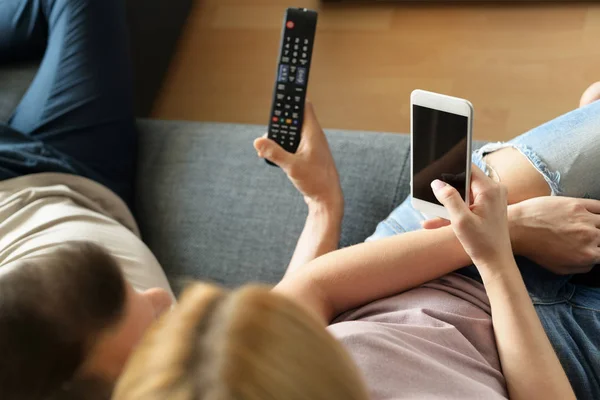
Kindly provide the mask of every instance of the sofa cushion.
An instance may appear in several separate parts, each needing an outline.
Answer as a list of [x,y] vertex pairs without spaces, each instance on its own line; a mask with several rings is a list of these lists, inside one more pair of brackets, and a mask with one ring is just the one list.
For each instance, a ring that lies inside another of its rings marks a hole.
[[30,63],[28,64],[15,64],[0,66],[0,122],[6,122],[10,117],[20,101],[30,84],[37,71],[38,67],[37,63]]
[[[266,131],[264,126],[205,123],[179,123],[143,120],[139,125],[141,131],[136,212],[144,238],[156,255],[176,288],[188,278],[202,279],[232,286],[250,281],[277,282],[283,274],[302,229],[307,210],[303,200],[279,168],[269,166],[256,156],[251,142]],[[336,131],[330,130],[327,135],[340,172],[346,203],[341,242],[343,247],[360,242],[373,232],[377,225],[409,192],[409,140],[407,135]]]

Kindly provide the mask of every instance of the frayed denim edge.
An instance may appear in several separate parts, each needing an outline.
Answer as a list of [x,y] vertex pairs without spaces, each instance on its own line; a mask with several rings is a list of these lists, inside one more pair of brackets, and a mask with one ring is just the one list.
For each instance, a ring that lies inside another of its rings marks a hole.
[[474,153],[473,162],[480,166],[487,175],[489,175],[487,164],[483,161],[483,157],[488,154],[503,148],[511,147],[516,149],[527,158],[527,159],[532,165],[544,178],[550,187],[551,189],[551,195],[556,196],[562,195],[563,191],[560,187],[560,172],[556,171],[550,171],[546,163],[529,147],[523,144],[498,142],[496,143],[490,143],[485,145]]

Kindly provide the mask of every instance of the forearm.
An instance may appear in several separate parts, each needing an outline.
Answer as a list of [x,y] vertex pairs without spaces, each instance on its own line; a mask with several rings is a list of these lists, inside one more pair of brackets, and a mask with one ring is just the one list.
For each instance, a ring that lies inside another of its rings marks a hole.
[[399,293],[451,272],[470,263],[469,258],[450,227],[428,230],[411,232],[371,242],[356,245],[329,253],[314,260],[304,267],[285,277],[275,289],[295,299],[328,322],[340,313],[381,298]]
[[493,324],[500,358],[509,393],[510,399],[576,399],[572,389],[564,371],[547,337],[530,299],[519,271],[513,257],[503,263],[505,268],[495,265],[488,270],[502,272],[488,272],[480,267],[480,271],[491,305]]
[[[384,297],[396,294],[442,276],[464,266],[471,264],[471,260],[450,227],[437,229],[411,232],[334,251],[339,240],[339,224],[337,233],[334,228],[335,224],[329,225],[310,213],[287,272],[284,278],[274,289],[295,299],[328,323],[336,316],[345,311]],[[515,237],[515,242],[522,240],[520,227],[515,223],[510,235]]]
[[329,205],[309,203],[308,214],[303,230],[300,236],[293,255],[285,275],[286,276],[294,272],[297,268],[306,264],[318,257],[337,249],[340,237],[341,229],[341,223],[343,215],[343,205]]
[[524,255],[525,251],[528,247],[526,235],[526,230],[522,223],[520,211],[518,205],[509,205],[507,209],[507,214],[509,231],[512,249],[515,255]]

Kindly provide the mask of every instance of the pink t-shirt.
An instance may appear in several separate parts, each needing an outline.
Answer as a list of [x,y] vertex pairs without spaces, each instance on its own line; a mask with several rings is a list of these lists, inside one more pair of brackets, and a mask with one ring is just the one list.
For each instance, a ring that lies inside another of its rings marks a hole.
[[372,400],[395,399],[507,399],[506,385],[502,373],[493,331],[488,298],[482,284],[462,275],[454,273],[403,293],[373,302],[358,309],[347,312],[339,316],[328,329],[346,347],[361,370],[371,394]]

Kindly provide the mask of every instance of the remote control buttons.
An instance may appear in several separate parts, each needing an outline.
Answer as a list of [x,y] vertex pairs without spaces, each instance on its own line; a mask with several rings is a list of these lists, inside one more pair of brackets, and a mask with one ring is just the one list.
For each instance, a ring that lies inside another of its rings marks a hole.
[[[278,81],[281,82],[285,82],[287,79],[289,75],[289,66],[284,64],[281,64],[279,68],[279,72]],[[287,57],[283,57],[282,59],[285,58]]]
[[[307,71],[306,68],[302,67],[299,67],[297,71],[296,80],[298,85],[305,85],[306,83],[306,75]],[[293,76],[290,76],[290,80],[292,77]]]
[[273,139],[285,149],[294,153],[299,146],[303,106],[305,99],[306,86],[308,82],[308,66],[310,61],[312,48],[312,32],[303,32],[305,27],[298,25],[295,20],[284,20],[284,32],[280,52],[280,57],[273,108],[272,121],[269,126],[269,137]]

